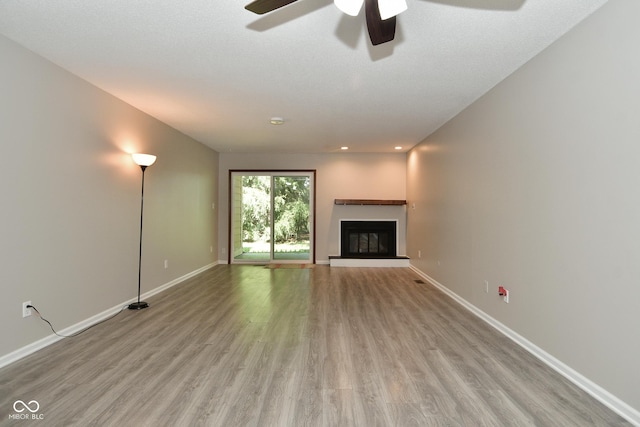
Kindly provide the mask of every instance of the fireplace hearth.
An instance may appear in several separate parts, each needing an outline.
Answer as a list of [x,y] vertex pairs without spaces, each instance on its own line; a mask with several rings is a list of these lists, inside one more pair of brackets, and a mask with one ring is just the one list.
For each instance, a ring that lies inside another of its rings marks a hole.
[[341,238],[341,252],[340,256],[343,258],[385,258],[396,257],[397,253],[396,244],[396,239],[397,225],[396,221],[384,221],[380,220],[372,221],[352,221],[343,220],[340,222]]

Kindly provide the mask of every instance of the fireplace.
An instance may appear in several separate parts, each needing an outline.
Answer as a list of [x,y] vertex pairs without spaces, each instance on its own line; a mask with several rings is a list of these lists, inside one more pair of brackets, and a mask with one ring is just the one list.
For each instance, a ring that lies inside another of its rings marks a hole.
[[340,220],[341,243],[341,257],[346,258],[383,258],[396,257],[397,253],[396,244],[397,237],[396,236],[397,222],[379,220],[367,221]]

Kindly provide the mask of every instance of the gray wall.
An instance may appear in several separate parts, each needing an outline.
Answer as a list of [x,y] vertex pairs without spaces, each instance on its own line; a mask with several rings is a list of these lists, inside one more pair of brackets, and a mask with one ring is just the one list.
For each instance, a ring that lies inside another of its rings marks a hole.
[[[408,156],[408,200],[417,204],[408,214],[408,252],[414,266],[528,340],[633,407],[640,408],[640,340],[637,333],[640,322],[640,118],[640,27],[637,23],[640,7],[638,0],[613,0],[416,147]],[[510,304],[505,303],[496,295],[499,284],[511,290]],[[490,282],[490,292],[485,294],[484,279]]]
[[[137,291],[141,172],[128,153],[149,152],[158,155],[158,161],[146,172],[144,242],[142,292],[149,291],[217,261],[217,214],[210,206],[217,198],[217,153],[50,63],[5,38],[0,36],[0,147],[2,194],[0,217],[0,358],[51,334],[47,326],[35,316],[22,319],[21,302],[30,300],[60,331],[133,298]],[[170,266],[164,269],[164,259]]]
[[355,199],[398,199],[402,200],[406,198],[406,155],[402,153],[380,154],[359,154],[351,153],[287,155],[283,154],[260,154],[220,153],[220,159],[219,198],[220,210],[219,222],[220,238],[220,261],[226,262],[227,257],[228,231],[228,174],[230,169],[315,169],[317,174],[316,215],[316,260],[320,263],[328,263],[328,255],[339,255],[339,237],[338,222],[340,218],[377,219],[398,219],[400,239],[397,253],[405,254],[405,240],[406,214],[405,207],[373,206],[334,206],[334,198]]

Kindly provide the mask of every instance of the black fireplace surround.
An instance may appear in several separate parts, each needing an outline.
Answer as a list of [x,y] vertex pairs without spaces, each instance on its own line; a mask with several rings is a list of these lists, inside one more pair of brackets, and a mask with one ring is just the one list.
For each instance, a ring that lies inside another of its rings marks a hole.
[[396,221],[351,221],[341,220],[341,258],[383,258],[396,257]]

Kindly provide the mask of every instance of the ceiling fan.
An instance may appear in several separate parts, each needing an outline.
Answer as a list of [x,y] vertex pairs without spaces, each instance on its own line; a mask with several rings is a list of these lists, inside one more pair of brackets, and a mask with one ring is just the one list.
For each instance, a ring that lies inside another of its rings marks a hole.
[[[343,12],[349,15],[354,16],[358,15],[364,2],[367,27],[370,39],[373,45],[377,45],[388,42],[394,39],[396,24],[396,15],[407,9],[406,0],[334,0],[335,5]],[[257,14],[265,14],[294,2],[298,0],[255,0],[244,7],[246,9]]]

